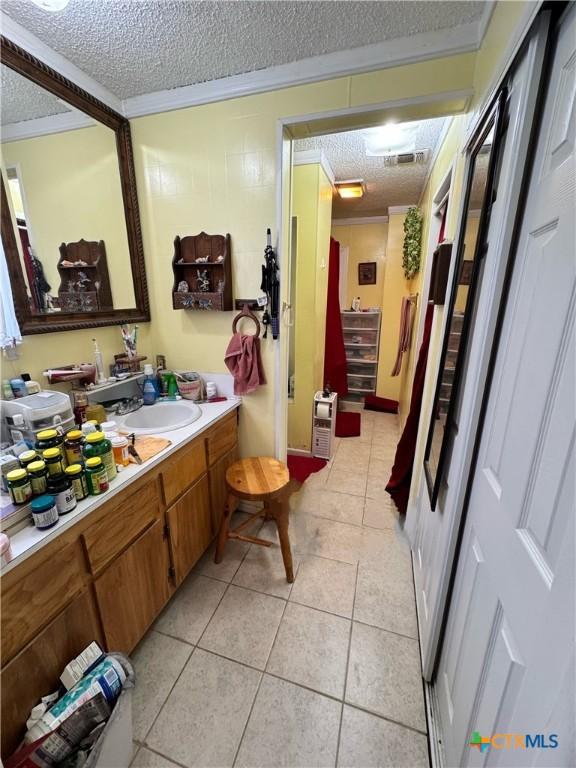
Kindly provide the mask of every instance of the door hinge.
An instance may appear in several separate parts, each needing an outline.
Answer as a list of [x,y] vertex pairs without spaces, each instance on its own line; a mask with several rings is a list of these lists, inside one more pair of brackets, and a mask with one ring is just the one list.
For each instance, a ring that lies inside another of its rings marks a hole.
[[175,581],[175,576],[176,576],[174,567],[172,566],[170,566],[168,570],[168,572],[169,578]]

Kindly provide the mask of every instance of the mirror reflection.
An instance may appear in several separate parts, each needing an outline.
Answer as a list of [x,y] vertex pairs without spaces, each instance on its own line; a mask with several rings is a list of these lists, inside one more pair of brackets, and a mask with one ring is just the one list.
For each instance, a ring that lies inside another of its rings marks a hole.
[[121,186],[115,133],[2,64],[1,77],[2,173],[9,201],[30,308],[31,314],[74,313],[95,313],[120,309],[130,309],[136,307]]
[[471,165],[469,186],[470,192],[464,219],[463,240],[455,301],[452,314],[449,320],[448,344],[443,367],[440,372],[440,387],[432,429],[427,460],[427,468],[433,485],[436,482],[449,407],[451,402],[455,371],[460,351],[462,332],[466,315],[472,309],[466,306],[473,274],[474,263],[478,256],[476,249],[480,217],[486,195],[488,169],[493,143],[493,128],[475,156]]

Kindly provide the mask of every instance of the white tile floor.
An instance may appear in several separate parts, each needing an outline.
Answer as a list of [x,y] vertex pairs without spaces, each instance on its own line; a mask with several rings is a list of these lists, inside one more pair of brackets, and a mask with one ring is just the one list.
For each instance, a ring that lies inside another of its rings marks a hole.
[[[392,465],[398,436],[397,416],[363,412],[361,437],[339,440],[334,459],[292,496],[290,530],[296,575],[294,585],[287,585],[278,544],[268,549],[240,542],[228,542],[224,560],[218,567],[212,561],[213,551],[207,552],[134,653],[137,681],[134,698],[135,768],[230,766],[312,768],[327,766],[417,768],[429,766],[410,553],[393,504],[384,489]],[[273,523],[262,526],[262,536],[276,540]]]

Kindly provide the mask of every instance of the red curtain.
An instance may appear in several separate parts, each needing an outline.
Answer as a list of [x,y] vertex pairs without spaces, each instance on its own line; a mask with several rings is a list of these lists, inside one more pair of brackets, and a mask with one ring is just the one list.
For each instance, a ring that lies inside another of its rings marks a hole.
[[390,478],[385,490],[390,494],[400,512],[405,514],[408,503],[420,414],[433,316],[434,304],[429,301],[426,312],[424,331],[415,372],[409,412],[403,432],[397,447],[394,464]]
[[340,265],[340,243],[331,237],[330,242],[326,319],[324,369],[324,386],[330,385],[331,389],[341,396],[348,394],[347,375],[347,366],[340,312],[339,291]]

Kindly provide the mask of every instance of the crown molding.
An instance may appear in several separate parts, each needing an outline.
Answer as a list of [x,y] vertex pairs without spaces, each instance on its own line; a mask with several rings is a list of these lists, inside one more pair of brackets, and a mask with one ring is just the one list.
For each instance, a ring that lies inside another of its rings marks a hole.
[[402,215],[406,214],[411,207],[417,207],[416,203],[408,205],[394,206],[388,206],[388,216],[395,215]]
[[74,111],[69,113],[65,113],[3,125],[0,130],[1,142],[6,143],[52,134],[65,132],[83,128],[92,127],[96,124],[94,120],[79,111]]
[[28,53],[35,57],[120,114],[124,114],[122,101],[97,81],[75,65],[66,58],[44,43],[31,33],[4,13],[0,11],[0,28],[3,35]]
[[132,118],[296,86],[415,63],[464,53],[475,52],[480,44],[478,23],[470,23],[452,29],[421,33],[411,36],[308,58],[296,62],[192,85],[150,93],[126,99],[124,103],[124,113],[127,117]]
[[332,226],[352,226],[370,224],[386,224],[389,220],[388,216],[383,215],[381,216],[357,217],[333,219],[332,222]]
[[313,164],[317,164],[321,166],[333,186],[335,180],[335,176],[333,171],[325,154],[322,150],[313,149],[311,150],[294,151],[293,156],[293,165],[295,166]]

